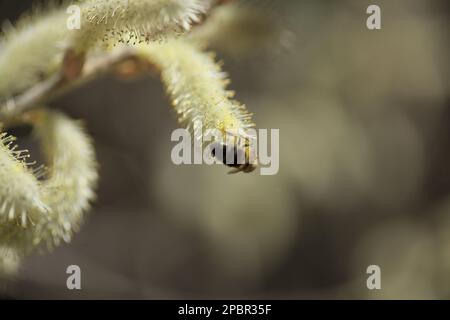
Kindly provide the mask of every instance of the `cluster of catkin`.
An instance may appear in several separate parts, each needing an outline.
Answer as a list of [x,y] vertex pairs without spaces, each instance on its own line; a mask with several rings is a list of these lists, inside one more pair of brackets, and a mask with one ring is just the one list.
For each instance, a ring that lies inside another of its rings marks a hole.
[[[226,90],[227,82],[226,76],[210,53],[203,52],[201,47],[183,36],[192,26],[200,23],[216,3],[211,0],[85,0],[60,6],[50,5],[36,9],[13,26],[6,24],[0,39],[0,107],[6,105],[14,110],[14,98],[63,69],[65,55],[70,51],[88,60],[91,55],[108,54],[112,51],[132,48],[138,57],[148,62],[158,70],[180,120],[189,127],[195,120],[200,120],[207,129],[218,129],[226,132],[249,128],[253,125],[244,106],[233,99],[233,92]],[[98,176],[94,148],[81,123],[70,119],[61,113],[36,105],[33,110],[15,116],[12,122],[4,112],[0,118],[0,275],[9,274],[15,270],[23,256],[38,248],[51,248],[68,241],[79,228],[95,194],[94,190]],[[40,144],[46,166],[37,166],[29,160],[28,151],[19,149],[14,137],[4,132],[9,124],[19,122],[31,125]],[[80,10],[80,29],[67,28],[67,8],[75,4]]]

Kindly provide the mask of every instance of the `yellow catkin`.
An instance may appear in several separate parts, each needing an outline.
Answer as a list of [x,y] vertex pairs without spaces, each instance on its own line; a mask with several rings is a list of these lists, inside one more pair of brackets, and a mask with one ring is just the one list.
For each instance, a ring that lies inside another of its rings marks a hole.
[[5,100],[29,87],[51,72],[55,64],[58,64],[61,59],[63,51],[63,42],[64,36],[67,32],[66,25],[66,16],[63,11],[54,8],[46,10],[40,9],[19,21],[15,27],[10,26],[5,32],[4,36],[0,38],[0,103]]
[[111,47],[119,43],[134,43],[138,41],[150,41],[163,39],[170,35],[183,33],[188,30],[192,24],[198,22],[201,15],[207,11],[212,1],[208,0],[86,0],[75,2],[80,10],[80,30],[68,28],[68,24],[74,17],[66,11],[69,6],[69,2],[60,7],[52,6],[40,8],[19,21],[14,27],[10,26],[4,30],[4,35],[0,39],[0,103],[23,91],[52,73],[57,71],[61,64],[64,53],[70,48],[83,52],[89,52],[97,44],[103,44],[102,48]]
[[193,23],[199,22],[200,16],[208,10],[212,1],[208,0],[107,0],[103,1],[97,0],[89,0],[82,2],[81,8],[82,18],[81,29],[74,35],[73,46],[79,51],[85,51],[100,42],[107,47],[114,46],[119,43],[132,44],[163,39],[170,35],[179,34],[189,30]]
[[37,137],[41,143],[41,147],[48,167],[46,178],[38,188],[43,202],[48,209],[48,214],[40,216],[24,227],[10,224],[2,224],[0,231],[0,243],[17,249],[25,253],[30,251],[35,247],[42,244],[50,248],[58,245],[62,242],[69,242],[73,234],[77,232],[83,220],[83,214],[90,208],[90,201],[95,198],[94,188],[98,178],[97,167],[93,145],[80,124],[55,111],[39,111],[32,117]]
[[0,224],[7,224],[20,225],[24,227],[29,223],[29,219],[38,219],[43,215],[48,214],[48,208],[43,202],[40,183],[28,167],[27,162],[29,156],[27,150],[19,150],[17,145],[14,144],[15,138],[5,133],[0,133]]
[[44,200],[50,209],[49,218],[40,221],[34,226],[33,239],[34,245],[44,242],[49,246],[59,245],[61,241],[69,242],[73,234],[78,231],[83,219],[83,215],[90,207],[90,201],[96,197],[93,190],[97,183],[98,175],[94,149],[91,140],[85,132],[81,124],[68,118],[62,114],[54,112],[42,112],[42,117],[35,126],[38,139],[42,142],[42,149],[49,168],[49,175],[47,180],[43,182]]
[[[186,124],[188,128],[193,129],[194,122],[201,121],[204,130],[211,129],[217,129],[223,132],[233,132],[244,131],[254,126],[251,120],[251,114],[247,111],[245,106],[233,99],[234,93],[226,89],[228,83],[227,76],[215,61],[213,55],[209,53],[202,52],[199,47],[191,44],[181,39],[172,39],[164,43],[141,44],[137,47],[138,52],[161,70],[161,77],[181,123]],[[200,133],[195,132],[197,139]]]

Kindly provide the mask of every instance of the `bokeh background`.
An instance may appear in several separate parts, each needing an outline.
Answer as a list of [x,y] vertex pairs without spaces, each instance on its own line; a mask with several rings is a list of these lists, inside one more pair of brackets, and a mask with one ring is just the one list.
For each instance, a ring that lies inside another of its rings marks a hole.
[[[84,119],[94,139],[101,168],[101,178],[97,200],[82,229],[71,244],[60,247],[50,254],[35,254],[25,260],[16,276],[1,287],[3,297],[12,299],[83,298],[144,299],[202,298],[347,299],[388,298],[450,298],[450,179],[449,2],[444,0],[255,1],[238,4],[243,14],[228,25],[226,13],[217,12],[210,18],[221,27],[202,35],[199,26],[196,37],[206,37],[232,79],[231,87],[254,114],[258,128],[280,128],[280,172],[274,176],[251,174],[227,175],[228,168],[220,166],[174,166],[170,159],[170,133],[178,126],[158,78],[144,77],[126,80],[107,75],[51,104],[74,117]],[[31,7],[31,1],[2,0],[0,4],[0,20],[14,20]],[[66,267],[73,263],[82,268],[82,291],[66,290]],[[366,28],[366,8],[371,4],[380,5],[382,12],[382,30],[371,31]],[[370,291],[366,286],[366,267],[373,264],[380,265],[382,274],[382,289]]]

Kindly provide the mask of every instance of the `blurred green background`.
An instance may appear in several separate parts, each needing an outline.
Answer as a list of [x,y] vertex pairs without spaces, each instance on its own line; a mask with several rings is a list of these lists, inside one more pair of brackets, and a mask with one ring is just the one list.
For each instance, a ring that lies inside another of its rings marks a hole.
[[[73,117],[84,119],[94,138],[101,167],[99,198],[80,232],[71,244],[58,248],[52,254],[35,255],[26,259],[18,275],[2,287],[4,296],[10,298],[120,298],[131,299],[180,298],[272,298],[276,299],[335,298],[450,298],[450,179],[449,2],[444,0],[425,0],[261,1],[253,0],[242,5],[243,11],[251,8],[252,18],[241,21],[243,29],[221,29],[222,33],[211,41],[211,49],[217,52],[232,80],[231,87],[254,114],[258,128],[280,128],[280,170],[277,176],[227,175],[228,168],[220,166],[174,166],[170,159],[170,133],[178,126],[158,78],[144,77],[130,82],[106,76],[54,102],[51,106],[63,109]],[[0,20],[13,20],[30,7],[31,1],[0,1]],[[82,291],[75,292],[66,289],[66,266],[78,264],[82,270]],[[380,5],[382,14],[382,30],[371,31],[366,28],[366,8],[371,4]],[[366,286],[366,267],[373,264],[381,266],[382,290],[368,290]]]

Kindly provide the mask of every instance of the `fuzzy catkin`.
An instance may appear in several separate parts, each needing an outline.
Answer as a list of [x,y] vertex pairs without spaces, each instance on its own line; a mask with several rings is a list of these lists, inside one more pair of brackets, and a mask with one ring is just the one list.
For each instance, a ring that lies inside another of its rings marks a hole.
[[44,201],[51,210],[47,219],[43,219],[36,223],[32,231],[32,237],[33,245],[45,244],[50,248],[57,246],[62,242],[69,242],[73,234],[78,231],[83,219],[83,215],[90,207],[90,203],[95,197],[94,188],[97,182],[98,176],[94,150],[91,140],[78,122],[71,120],[59,112],[42,111],[40,120],[35,127],[37,138],[41,141],[43,152],[49,167],[48,179],[43,182]]
[[[33,118],[36,135],[40,141],[42,150],[48,166],[46,179],[40,183],[37,192],[48,210],[47,214],[35,215],[30,218],[31,222],[26,225],[20,225],[16,223],[2,223],[0,230],[0,244],[19,250],[23,254],[30,252],[35,247],[42,244],[50,248],[58,245],[62,242],[69,242],[73,234],[77,232],[83,220],[83,214],[90,208],[90,202],[95,198],[94,188],[98,179],[97,166],[94,149],[91,141],[80,124],[55,111],[38,111]],[[11,180],[4,180],[0,178],[0,185],[9,185]],[[33,174],[27,171],[28,176]],[[17,176],[16,172],[10,173]]]
[[[199,47],[180,39],[172,39],[164,43],[141,44],[137,47],[138,53],[156,66],[161,72],[161,77],[175,109],[180,122],[186,124],[189,129],[194,130],[194,125],[197,121],[201,121],[204,130],[211,129],[216,129],[222,132],[233,132],[244,131],[254,126],[251,120],[251,115],[243,104],[233,100],[234,92],[226,89],[229,82],[227,75],[214,60],[214,56],[210,53],[202,52]],[[200,132],[194,132],[195,136],[200,139]]]
[[48,246],[59,245],[61,241],[69,242],[73,234],[78,231],[83,219],[83,215],[90,207],[90,202],[96,197],[93,190],[96,185],[98,177],[97,166],[93,144],[80,123],[72,120],[60,113],[54,112],[43,112],[42,119],[36,126],[36,135],[42,142],[42,149],[49,167],[49,177],[43,184],[44,194],[44,200],[51,210],[48,219],[44,219],[35,225],[34,245],[45,241]]
[[164,39],[169,35],[180,34],[188,31],[193,23],[199,22],[200,16],[208,10],[213,0],[109,0],[105,1],[95,0],[88,0],[83,2],[81,8],[82,18],[81,29],[75,33],[72,45],[77,51],[86,51],[99,42],[105,47],[112,47],[119,43],[132,44]]
[[27,163],[28,153],[26,150],[21,150],[14,144],[15,138],[5,133],[0,133],[0,224],[19,224],[25,227],[28,223],[28,219],[39,219],[41,215],[48,213],[48,208],[43,202],[41,190],[41,184],[28,167]]
[[130,44],[165,39],[168,35],[179,34],[189,30],[191,25],[199,21],[201,15],[205,13],[210,7],[212,0],[86,0],[76,2],[80,9],[80,29],[69,29],[67,23],[70,17],[66,11],[68,4],[61,7],[52,6],[39,8],[18,22],[16,26],[7,28],[0,40],[0,103],[23,91],[58,70],[61,65],[64,53],[69,48],[73,49],[78,52],[88,53],[95,48],[107,49],[121,43]]
[[67,33],[66,22],[66,16],[64,12],[55,8],[45,10],[40,9],[19,21],[17,25],[6,30],[4,36],[0,38],[0,103],[36,83],[41,79],[54,71],[56,65],[61,61],[64,45],[63,41],[64,37]]

